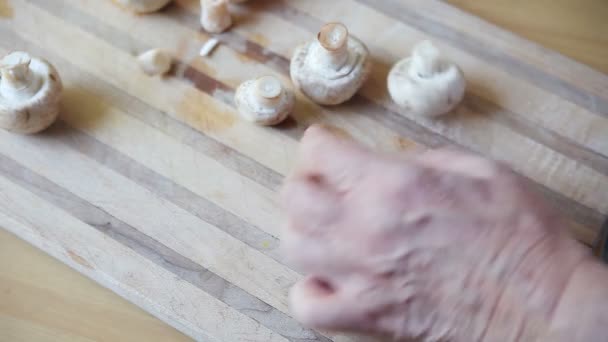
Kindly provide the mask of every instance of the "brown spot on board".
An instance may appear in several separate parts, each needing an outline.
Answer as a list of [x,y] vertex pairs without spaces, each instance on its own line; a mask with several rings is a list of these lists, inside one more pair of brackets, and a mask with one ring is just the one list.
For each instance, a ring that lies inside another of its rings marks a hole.
[[192,89],[186,92],[178,104],[175,113],[182,121],[198,130],[205,132],[219,131],[230,128],[237,120],[235,113],[227,110],[222,110],[223,105],[218,101],[211,97],[205,96],[196,90]]
[[68,256],[75,262],[87,268],[92,269],[93,269],[93,266],[85,259],[76,253],[71,250],[67,250]]
[[259,33],[255,33],[251,35],[250,40],[256,43],[261,46],[265,46],[264,47],[268,46],[270,42],[268,38],[267,38],[263,35]]
[[9,0],[0,0],[0,18],[12,18],[14,14],[14,10],[10,4]]

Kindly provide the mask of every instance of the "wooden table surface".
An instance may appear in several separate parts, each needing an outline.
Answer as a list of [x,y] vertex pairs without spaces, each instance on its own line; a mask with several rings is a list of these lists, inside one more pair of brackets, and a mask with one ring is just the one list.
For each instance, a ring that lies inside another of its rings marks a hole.
[[[190,341],[187,337],[114,294],[8,233],[0,228],[0,341]],[[523,1],[501,0],[449,0],[454,4],[499,25],[604,72],[608,74],[608,23],[605,19],[608,15],[608,3],[604,0],[545,0]],[[10,10],[10,1],[0,0],[0,15]]]

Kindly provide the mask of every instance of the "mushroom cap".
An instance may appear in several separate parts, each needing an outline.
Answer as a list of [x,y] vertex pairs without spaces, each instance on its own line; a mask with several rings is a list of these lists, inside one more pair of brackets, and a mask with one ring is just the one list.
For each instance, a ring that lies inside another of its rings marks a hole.
[[62,89],[63,89],[62,82],[56,70],[51,64],[44,60],[39,58],[32,58],[29,67],[31,72],[41,80],[40,89],[32,96],[25,99],[14,99],[7,97],[0,93],[0,127],[13,132],[25,134],[31,134],[39,132],[47,128],[57,119],[59,112],[59,102]]
[[443,62],[440,70],[427,77],[422,77],[410,69],[412,58],[407,58],[395,64],[389,73],[387,82],[389,92],[394,102],[398,104],[399,106],[419,115],[434,117],[447,113],[454,109],[461,101],[464,95],[466,87],[466,82],[463,73],[457,65],[451,63]]
[[283,121],[292,112],[295,102],[295,98],[293,92],[283,87],[279,80],[272,76],[265,76],[260,79],[244,81],[237,89],[235,95],[235,103],[240,114],[247,121],[262,125],[275,125]]
[[137,13],[148,13],[157,11],[169,4],[173,0],[112,0],[120,6]]
[[334,105],[342,103],[352,98],[367,79],[371,69],[371,63],[368,50],[364,44],[350,35],[347,42],[348,61],[338,70],[323,67],[319,65],[315,50],[321,47],[319,42],[315,40],[296,47],[291,61],[290,72],[294,85],[315,102],[324,105]]

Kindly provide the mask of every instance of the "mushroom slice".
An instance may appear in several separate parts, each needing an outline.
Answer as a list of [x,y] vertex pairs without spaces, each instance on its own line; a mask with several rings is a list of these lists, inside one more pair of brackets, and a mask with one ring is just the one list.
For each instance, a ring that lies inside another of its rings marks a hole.
[[27,52],[13,52],[3,58],[0,62],[0,127],[16,133],[29,134],[40,132],[50,126],[57,118],[59,111],[59,102],[62,89],[62,82],[55,68],[45,60],[31,57]]
[[235,96],[235,102],[240,114],[245,120],[262,125],[276,125],[286,119],[293,109],[295,101],[293,93],[282,85],[280,81],[274,76],[264,76],[257,79],[245,81],[237,89]]
[[429,41],[423,41],[414,47],[411,57],[402,60],[395,64],[389,73],[387,82],[389,92],[394,102],[401,107],[419,115],[433,117],[442,115],[451,111],[460,103],[465,93],[466,83],[463,73],[457,65],[442,58],[438,49]]

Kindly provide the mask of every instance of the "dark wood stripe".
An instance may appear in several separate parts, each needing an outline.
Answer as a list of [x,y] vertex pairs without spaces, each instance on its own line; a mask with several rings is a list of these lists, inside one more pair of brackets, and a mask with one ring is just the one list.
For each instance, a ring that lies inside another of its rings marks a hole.
[[[400,134],[409,137],[418,142],[430,147],[451,146],[466,150],[471,150],[452,140],[430,130],[399,114],[381,106],[358,94],[354,99],[343,105],[343,108],[362,113],[374,118],[386,126],[396,130]],[[545,196],[565,215],[593,230],[594,234],[598,230],[603,220],[603,215],[598,211],[575,201],[525,176],[521,176],[534,188]],[[198,30],[198,22],[193,19],[197,18],[185,9],[179,6],[171,6],[166,14],[177,15],[176,19],[182,24],[197,25],[193,30]],[[125,36],[105,26],[102,31],[110,35],[107,39],[111,42],[113,37]],[[94,19],[83,14],[77,17],[87,22],[95,22],[94,28],[104,25]],[[228,44],[232,41],[245,39],[232,31],[228,31],[221,36],[237,36],[231,40],[223,40]],[[246,55],[246,51],[243,51],[243,43],[238,46],[227,45],[236,51]],[[276,59],[286,59],[282,56],[266,50],[265,54],[273,53]],[[38,3],[48,3],[40,0],[28,0]],[[475,154],[481,151],[472,150]],[[278,72],[286,72],[280,68]],[[92,34],[98,34],[95,29]],[[256,57],[247,55],[250,59]]]
[[[84,223],[92,227],[171,273],[230,306],[245,315],[294,342],[317,341],[329,342],[330,340],[316,332],[302,327],[293,319],[221,277],[131,226],[47,179],[24,167],[8,157],[0,154],[0,173],[13,182],[73,216]],[[51,135],[59,135],[71,130],[60,124],[52,128]]]
[[548,74],[501,50],[493,47],[469,34],[447,26],[438,21],[431,18],[427,15],[416,12],[414,6],[407,6],[404,2],[396,0],[355,0],[392,18],[430,35],[444,40],[457,48],[479,57],[491,64],[500,65],[506,71],[580,106],[598,115],[608,118],[608,99],[589,93],[566,80],[553,75]]

